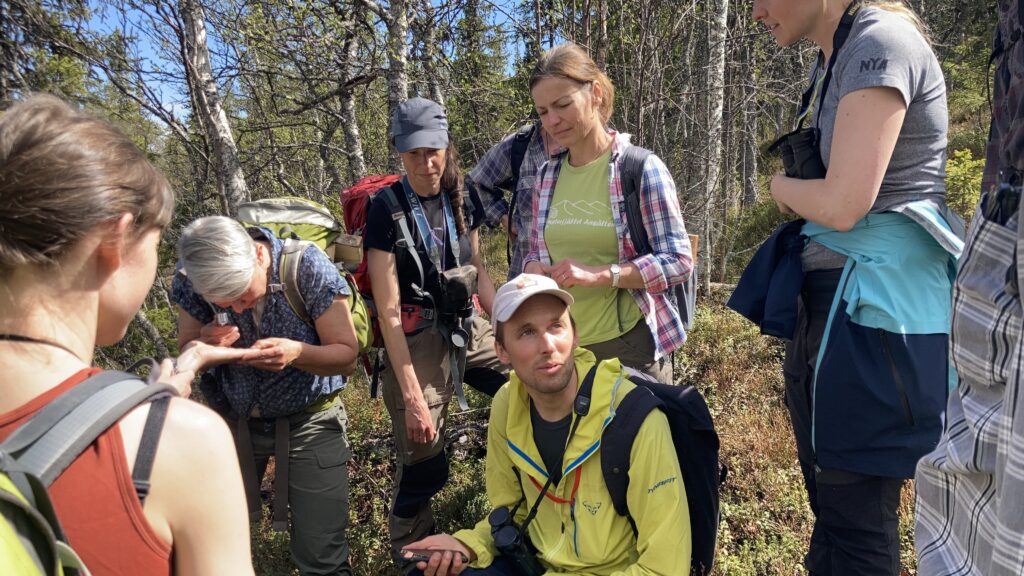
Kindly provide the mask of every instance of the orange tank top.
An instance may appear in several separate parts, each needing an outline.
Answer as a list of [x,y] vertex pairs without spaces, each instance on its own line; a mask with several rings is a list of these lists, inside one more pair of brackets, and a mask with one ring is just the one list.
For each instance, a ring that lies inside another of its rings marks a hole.
[[[171,549],[149,526],[135,491],[126,459],[119,426],[115,424],[86,449],[56,480],[48,490],[70,545],[79,553],[86,565],[95,576],[118,575],[130,576],[147,575],[168,575],[172,574]],[[59,385],[10,412],[0,414],[0,441],[4,440],[17,428],[49,402],[101,369],[87,367]]]

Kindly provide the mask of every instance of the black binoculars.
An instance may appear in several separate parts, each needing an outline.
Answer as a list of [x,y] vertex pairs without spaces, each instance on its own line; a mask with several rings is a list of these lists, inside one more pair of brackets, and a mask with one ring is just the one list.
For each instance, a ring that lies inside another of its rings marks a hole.
[[800,128],[781,137],[769,147],[769,151],[780,149],[786,176],[805,180],[825,178],[827,171],[822,160],[820,150],[820,130],[814,126],[807,128]]
[[518,576],[541,576],[546,572],[537,558],[533,547],[528,537],[515,523],[512,514],[507,507],[498,507],[491,512],[488,519],[495,544],[501,555],[514,569]]

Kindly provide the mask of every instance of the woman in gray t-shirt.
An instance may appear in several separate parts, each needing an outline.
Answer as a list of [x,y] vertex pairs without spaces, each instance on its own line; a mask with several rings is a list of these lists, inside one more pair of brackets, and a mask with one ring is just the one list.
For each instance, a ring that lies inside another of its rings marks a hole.
[[[899,2],[865,2],[855,7],[850,0],[754,0],[753,17],[767,26],[781,47],[809,38],[822,50],[809,81],[818,87],[809,103],[806,120],[820,131],[820,155],[828,173],[824,179],[803,180],[776,173],[771,183],[771,194],[782,212],[795,214],[810,222],[842,232],[849,231],[870,213],[899,211],[911,202],[925,201],[940,213],[945,213],[944,186],[948,119],[944,78],[917,16]],[[815,410],[814,391],[826,385],[814,378],[819,349],[846,257],[811,240],[801,254],[805,275],[796,334],[787,347],[785,363],[786,395],[804,478],[815,520],[806,566],[815,575],[850,574],[895,575],[899,573],[898,503],[903,479],[880,476],[852,465],[845,469],[827,468],[820,458],[821,442],[814,443],[814,429],[838,415]],[[843,42],[840,23],[848,12],[849,34]],[[889,437],[884,442],[899,444],[902,439]],[[870,419],[881,416],[865,412],[860,417]],[[850,430],[850,438],[861,438],[858,430]],[[833,59],[835,44],[841,44]]]

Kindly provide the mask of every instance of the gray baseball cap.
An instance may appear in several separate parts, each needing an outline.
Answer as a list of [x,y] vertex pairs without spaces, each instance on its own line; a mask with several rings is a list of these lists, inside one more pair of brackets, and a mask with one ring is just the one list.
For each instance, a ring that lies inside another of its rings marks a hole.
[[405,101],[398,105],[391,121],[391,134],[392,142],[398,151],[402,153],[418,148],[446,149],[449,143],[447,118],[444,110],[436,103],[430,100],[416,97]]

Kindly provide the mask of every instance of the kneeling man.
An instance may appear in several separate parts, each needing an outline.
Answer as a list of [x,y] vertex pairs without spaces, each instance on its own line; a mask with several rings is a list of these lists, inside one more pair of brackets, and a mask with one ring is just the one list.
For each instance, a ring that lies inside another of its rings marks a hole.
[[594,371],[589,403],[577,399],[577,392],[596,363],[594,355],[577,345],[574,323],[568,310],[574,299],[548,277],[522,274],[499,288],[492,307],[498,359],[514,368],[509,383],[493,398],[488,433],[485,489],[494,512],[475,526],[449,535],[433,535],[407,547],[424,559],[416,565],[427,576],[454,574],[503,576],[557,573],[673,575],[690,573],[691,540],[689,516],[684,484],[666,416],[657,410],[651,412],[640,428],[631,454],[627,500],[632,520],[615,512],[601,469],[601,433],[615,414],[615,406],[634,386],[616,358],[599,363]]

